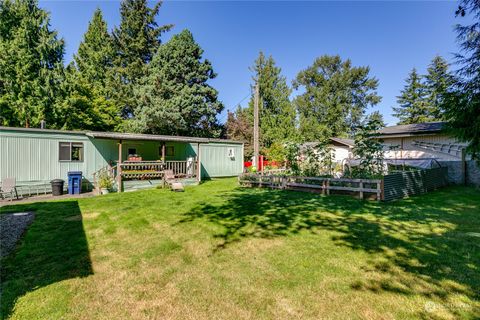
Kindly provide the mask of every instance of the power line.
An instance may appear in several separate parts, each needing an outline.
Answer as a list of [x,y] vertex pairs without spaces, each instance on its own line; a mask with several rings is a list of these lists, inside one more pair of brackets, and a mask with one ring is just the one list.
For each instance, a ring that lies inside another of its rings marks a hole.
[[[224,122],[226,121],[226,117],[228,116],[228,111],[230,110],[227,110],[227,112],[219,117],[219,121],[223,123]],[[233,105],[235,106],[239,105],[246,99],[251,96],[251,92],[249,93],[238,102],[235,104]]]

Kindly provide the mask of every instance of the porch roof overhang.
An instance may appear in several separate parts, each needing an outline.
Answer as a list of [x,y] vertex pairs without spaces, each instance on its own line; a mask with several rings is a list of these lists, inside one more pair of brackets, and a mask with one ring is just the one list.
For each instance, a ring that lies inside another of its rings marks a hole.
[[87,136],[91,138],[121,140],[133,140],[154,141],[175,142],[198,143],[216,143],[237,144],[241,145],[245,142],[226,139],[178,136],[143,134],[112,132],[84,131],[73,131],[63,130],[47,129],[33,128],[11,127],[0,126],[0,131],[25,132],[29,132],[45,134],[73,134],[81,136]]
[[204,138],[189,137],[177,136],[155,135],[145,134],[125,133],[104,132],[87,132],[86,135],[92,138],[108,139],[119,140],[132,140],[155,141],[167,141],[176,142],[199,143],[208,143],[210,139]]
[[86,135],[92,138],[101,139],[124,140],[157,141],[179,142],[192,143],[201,143],[220,142],[227,143],[242,144],[242,142],[222,139],[216,139],[196,137],[175,136],[159,135],[143,134],[127,133],[105,132],[85,132]]

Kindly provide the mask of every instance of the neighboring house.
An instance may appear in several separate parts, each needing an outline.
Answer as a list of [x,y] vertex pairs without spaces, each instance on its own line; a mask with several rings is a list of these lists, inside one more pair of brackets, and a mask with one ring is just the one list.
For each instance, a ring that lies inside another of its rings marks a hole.
[[410,159],[429,159],[433,158],[442,161],[453,161],[462,159],[462,153],[466,146],[466,144],[458,142],[455,138],[449,135],[444,131],[446,122],[431,122],[425,123],[390,126],[379,130],[378,138],[382,140],[386,151],[385,158]]
[[[354,146],[354,141],[355,140],[351,139],[333,137],[330,138],[330,142],[329,146],[333,149],[333,153],[334,161],[340,164],[342,164],[345,159],[352,158],[353,156],[352,150]],[[318,145],[318,142],[307,142],[301,145],[301,149],[305,150],[308,147],[314,147]]]
[[243,171],[243,143],[229,140],[189,137],[107,132],[71,131],[25,128],[0,127],[0,179],[15,177],[18,184],[26,184],[45,183],[57,178],[66,180],[68,171],[82,171],[84,180],[93,184],[95,174],[102,170],[110,170],[116,177],[121,176],[124,180],[137,181],[144,184],[161,177],[162,170],[171,169],[178,175],[198,181],[202,178],[236,176]]
[[390,126],[379,130],[377,138],[383,141],[386,159],[393,160],[398,163],[421,165],[423,160],[424,165],[430,160],[449,168],[449,181],[455,183],[459,183],[480,184],[480,170],[475,162],[471,160],[469,156],[465,154],[465,150],[466,144],[461,142],[446,132],[446,122],[431,122],[424,123]]

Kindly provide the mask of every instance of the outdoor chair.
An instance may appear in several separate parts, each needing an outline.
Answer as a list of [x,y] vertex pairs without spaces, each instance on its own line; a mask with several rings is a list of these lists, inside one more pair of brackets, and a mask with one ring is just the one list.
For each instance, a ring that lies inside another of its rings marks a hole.
[[165,170],[164,173],[164,177],[165,181],[171,189],[173,191],[184,191],[184,187],[182,183],[178,180],[173,171],[174,170]]
[[0,191],[1,198],[5,200],[6,196],[10,198],[10,202],[11,201],[15,198],[14,197],[18,200],[19,199],[16,187],[16,179],[14,178],[7,178],[3,179],[2,184]]

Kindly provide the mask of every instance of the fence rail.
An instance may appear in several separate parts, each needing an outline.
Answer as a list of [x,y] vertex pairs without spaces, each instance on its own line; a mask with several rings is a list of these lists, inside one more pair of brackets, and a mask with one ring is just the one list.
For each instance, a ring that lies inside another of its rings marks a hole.
[[364,199],[365,193],[375,194],[376,200],[381,200],[382,194],[382,187],[383,181],[378,179],[357,179],[310,177],[288,176],[269,175],[249,174],[244,174],[239,176],[239,184],[246,186],[268,187],[276,189],[285,189],[305,191],[311,191],[320,192],[324,194],[330,194],[331,191],[343,191],[357,193],[360,199]]
[[324,194],[330,194],[330,191],[340,191],[357,193],[360,199],[363,199],[366,193],[375,195],[376,200],[391,201],[389,200],[400,199],[412,195],[424,193],[434,190],[447,185],[447,179],[448,167],[435,168],[401,172],[386,175],[381,179],[356,179],[334,178],[310,177],[287,176],[275,175],[245,174],[239,176],[239,184],[247,186],[270,187],[270,188],[320,192]]

